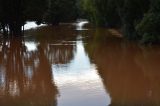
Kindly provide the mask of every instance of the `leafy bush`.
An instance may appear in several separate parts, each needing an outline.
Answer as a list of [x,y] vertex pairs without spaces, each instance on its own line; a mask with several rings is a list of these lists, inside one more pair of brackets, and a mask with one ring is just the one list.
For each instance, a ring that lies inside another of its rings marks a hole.
[[141,39],[143,43],[155,43],[160,42],[160,30],[159,32],[160,24],[160,0],[156,0],[152,1],[151,7],[149,12],[145,15],[141,22],[136,26],[136,30],[141,37],[143,39]]

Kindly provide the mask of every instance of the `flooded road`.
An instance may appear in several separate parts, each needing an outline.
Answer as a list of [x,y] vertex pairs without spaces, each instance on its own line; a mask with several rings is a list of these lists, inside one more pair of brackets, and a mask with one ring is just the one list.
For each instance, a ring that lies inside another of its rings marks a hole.
[[0,39],[0,106],[159,106],[160,104],[160,61],[160,46],[149,46],[147,47],[123,40],[120,35],[116,30],[100,28],[82,28],[82,26],[76,26],[72,24],[63,24],[56,27],[46,26],[42,26],[35,29],[30,29],[30,26],[26,26],[25,36],[21,38],[4,39],[2,36]]

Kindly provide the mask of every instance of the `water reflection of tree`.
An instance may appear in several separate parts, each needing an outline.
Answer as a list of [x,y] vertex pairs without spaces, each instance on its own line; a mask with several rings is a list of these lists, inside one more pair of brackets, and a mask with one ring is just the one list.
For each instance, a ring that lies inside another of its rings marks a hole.
[[73,45],[65,45],[67,46],[61,45],[50,45],[50,49],[48,53],[47,51],[47,55],[46,55],[51,63],[56,64],[65,64],[70,62],[73,57]]
[[[93,38],[93,39],[86,41],[89,42],[86,46],[86,50],[89,54],[89,56],[93,62],[97,65],[100,76],[103,78],[104,84],[111,97],[113,106],[118,106],[123,105],[121,106],[140,105],[159,105],[160,103],[160,90],[159,92],[160,86],[160,75],[159,71],[160,67],[157,62],[160,57],[158,52],[159,51],[154,48],[150,52],[140,48],[137,45],[123,41],[122,39],[117,38],[106,38],[106,40],[103,39],[102,41],[98,39],[99,40]],[[99,55],[96,54],[101,54]]]
[[23,39],[19,38],[14,39],[13,37],[13,39],[9,39],[3,40],[3,41],[0,46],[2,49],[0,52],[0,96],[1,94],[0,101],[0,105],[5,106],[13,106],[24,105],[28,106],[32,105],[37,106],[51,106],[49,105],[56,106],[57,104],[56,98],[57,94],[57,89],[53,81],[51,69],[51,66],[46,57],[43,48],[39,47],[37,51],[33,52],[28,52],[25,47]]
[[[40,43],[40,45],[44,50],[46,57],[49,59],[50,63],[55,64],[65,64],[70,62],[73,58],[76,47],[75,44],[77,32],[73,30],[72,25],[59,25],[61,26],[53,27],[47,26],[39,28],[40,29],[35,30],[31,30],[26,32],[27,35],[31,35],[36,37],[36,38]],[[44,38],[45,36],[45,40]]]

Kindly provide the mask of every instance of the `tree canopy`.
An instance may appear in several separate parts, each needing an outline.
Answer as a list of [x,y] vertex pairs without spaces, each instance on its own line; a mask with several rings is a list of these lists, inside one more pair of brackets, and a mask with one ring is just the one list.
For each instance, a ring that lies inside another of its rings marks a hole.
[[57,25],[61,22],[69,22],[77,19],[78,18],[86,18],[95,25],[97,26],[110,27],[115,27],[121,29],[123,33],[124,37],[133,40],[140,40],[144,42],[155,42],[160,41],[160,33],[158,30],[160,23],[159,19],[160,17],[160,0],[0,0],[0,28],[2,29],[4,34],[9,33],[12,35],[19,35],[21,32],[22,27],[25,23],[27,21],[36,21],[38,25],[39,24],[43,22],[48,24]]
[[120,28],[122,31],[125,38],[132,40],[139,40],[143,42],[144,43],[151,43],[160,42],[160,33],[158,29],[160,25],[160,0],[82,0],[83,10],[87,13],[88,17],[88,19],[96,25],[99,26],[113,27]]
[[25,23],[27,21],[36,21],[38,25],[39,24],[42,23],[42,22],[50,24],[50,23],[54,25],[64,21],[64,22],[72,20],[75,20],[77,16],[77,0],[70,0],[72,1],[64,0],[0,0],[0,29],[2,29],[4,34],[16,35],[20,35],[22,32],[22,27]]

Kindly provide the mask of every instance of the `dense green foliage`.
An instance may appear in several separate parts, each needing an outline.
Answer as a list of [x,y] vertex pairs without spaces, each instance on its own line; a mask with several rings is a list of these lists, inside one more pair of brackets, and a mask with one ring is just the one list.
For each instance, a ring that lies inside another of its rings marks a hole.
[[54,25],[56,25],[60,22],[64,22],[72,20],[75,20],[77,16],[77,11],[76,0],[51,0],[50,3],[48,11],[46,16],[45,21]]
[[126,0],[123,5],[121,15],[122,13],[121,18],[121,19],[123,26],[122,26],[124,33],[125,37],[127,37],[129,39],[137,39],[138,37],[138,36],[135,30],[136,25],[141,21],[144,15],[148,10],[149,6],[149,1],[147,0]]
[[0,0],[1,4],[0,2],[0,9],[1,11],[0,18],[1,16],[0,21],[1,25],[3,30],[4,30],[4,33],[8,32],[5,30],[7,26],[10,30],[10,33],[13,34],[21,33],[19,32],[22,31],[18,29],[20,29],[22,24],[23,24],[23,15],[24,5],[23,1],[19,0],[11,0],[13,1],[7,0]]
[[54,25],[58,25],[61,22],[69,22],[77,19],[78,18],[86,18],[96,25],[98,26],[109,27],[115,27],[120,29],[123,33],[124,37],[133,40],[140,40],[144,42],[159,42],[160,40],[160,32],[158,29],[160,25],[160,0],[0,0],[0,29],[3,29],[3,32],[6,33],[10,32],[10,34],[15,35],[21,33],[21,28],[27,20],[28,21],[36,21],[38,25],[42,22]]
[[27,0],[25,4],[28,6],[26,7],[24,13],[26,20],[34,21],[41,22],[43,21],[44,15],[45,15],[47,10],[48,10],[48,7],[49,3],[48,5],[48,0]]
[[17,35],[23,34],[22,33],[22,27],[25,23],[27,21],[36,21],[38,25],[39,24],[42,23],[42,22],[50,24],[50,23],[54,25],[59,23],[60,22],[64,22],[72,20],[74,20],[77,18],[78,14],[77,0],[70,0],[72,1],[64,0],[0,0],[0,29],[2,29],[4,34]]
[[99,26],[113,26],[117,25],[118,22],[120,24],[118,12],[117,14],[116,10],[115,6],[116,7],[115,1],[111,0],[82,0],[82,3],[80,3],[84,6],[82,6],[83,11],[85,11],[87,15],[89,20],[95,24]]
[[142,42],[145,43],[150,43],[159,42],[160,40],[160,30],[159,32],[160,24],[160,0],[153,0],[151,3],[151,7],[147,14],[146,13],[142,20],[137,26],[136,28],[138,33],[142,36]]
[[29,20],[36,21],[41,21],[43,19],[43,15],[47,9],[48,5],[48,0],[0,0],[0,26],[3,30],[4,34],[6,34],[10,33],[10,35],[21,35],[22,31],[22,27],[25,23],[25,22]]
[[160,0],[82,0],[83,10],[87,13],[88,17],[88,19],[96,25],[100,26],[113,27],[117,27],[121,29],[123,33],[124,37],[133,40],[139,40],[143,42],[144,43],[149,43],[160,42],[160,32],[158,29],[160,25]]

